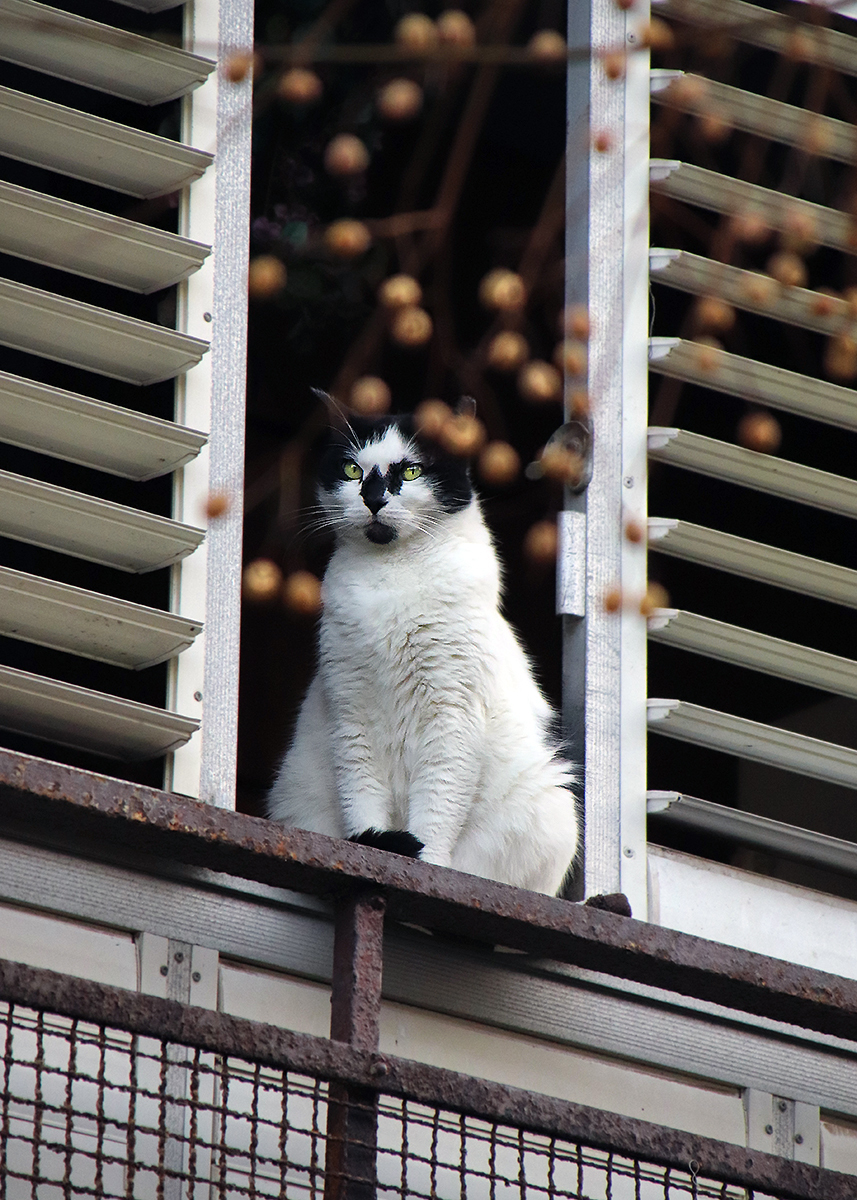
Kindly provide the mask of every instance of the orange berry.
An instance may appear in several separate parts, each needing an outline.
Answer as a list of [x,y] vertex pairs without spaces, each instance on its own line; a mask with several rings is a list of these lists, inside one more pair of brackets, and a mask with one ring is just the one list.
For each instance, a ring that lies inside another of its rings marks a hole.
[[807,271],[804,263],[798,255],[790,251],[781,251],[771,256],[766,265],[769,274],[781,284],[786,287],[805,287],[807,280]]
[[250,262],[248,270],[248,295],[255,299],[267,299],[277,294],[284,288],[287,278],[286,268],[281,259],[273,255],[260,255],[253,258]]
[[414,414],[415,425],[420,434],[433,440],[438,440],[442,431],[446,424],[453,416],[451,409],[446,403],[438,399],[429,399],[420,403]]
[[282,586],[282,598],[286,607],[296,614],[307,616],[316,616],[322,609],[321,582],[315,575],[305,570],[298,570],[290,574],[285,580]]
[[320,99],[323,92],[322,82],[318,75],[309,69],[295,67],[284,72],[277,83],[277,93],[280,98],[292,104],[301,105],[313,103]]
[[632,544],[641,544],[645,539],[646,534],[644,527],[641,522],[633,518],[626,521],[624,529],[625,539]]
[[581,303],[567,307],[563,312],[560,325],[560,330],[567,335],[581,341],[587,341],[591,331],[591,325],[587,307]]
[[697,303],[695,313],[697,323],[700,328],[725,332],[732,328],[735,322],[736,316],[734,308],[723,300],[712,296],[701,297]]
[[722,143],[729,137],[733,128],[725,116],[713,111],[698,115],[697,122],[700,134],[705,141],[714,144]]
[[779,447],[783,435],[779,423],[773,415],[765,411],[755,411],[746,414],[739,422],[737,430],[737,440],[743,447],[762,453],[774,453]]
[[715,338],[705,337],[697,339],[694,343],[695,349],[694,354],[698,369],[706,373],[715,373],[719,368],[720,364],[719,355],[722,349],[719,342]]
[[528,44],[529,55],[535,61],[546,64],[567,62],[568,48],[565,40],[558,32],[545,29],[535,33]]
[[538,403],[554,401],[561,399],[563,390],[562,377],[555,367],[542,360],[533,360],[522,367],[518,375],[518,388],[523,397],[529,401]]
[[624,49],[605,51],[601,57],[602,67],[607,78],[612,81],[620,80],[625,77],[627,62],[627,55]]
[[205,516],[210,520],[215,520],[225,515],[228,511],[230,507],[230,499],[225,493],[217,492],[210,492],[207,498],[204,507]]
[[525,536],[523,546],[524,555],[530,562],[542,566],[547,566],[555,562],[558,550],[558,532],[555,520],[545,519],[537,522],[532,525]]
[[583,471],[584,464],[580,455],[560,445],[548,445],[543,450],[537,461],[544,477],[561,484],[566,484],[573,487],[580,483]]
[[709,86],[707,81],[697,76],[685,76],[674,79],[668,86],[668,94],[677,104],[695,108],[704,101],[709,92]]
[[393,309],[418,305],[422,298],[422,290],[420,284],[413,276],[405,274],[399,274],[388,277],[379,288],[379,299],[385,307]]
[[573,417],[578,419],[588,417],[591,410],[589,395],[584,389],[577,389],[571,392],[568,402],[569,414]]
[[810,303],[810,307],[813,314],[822,317],[833,315],[837,309],[837,298],[833,291],[821,288],[814,294]]
[[253,52],[248,50],[241,50],[233,53],[226,59],[223,65],[223,74],[228,81],[235,83],[241,82],[252,73],[255,63],[255,56]]
[[392,398],[390,389],[384,380],[376,376],[363,376],[354,383],[349,396],[350,407],[356,412],[365,416],[378,416],[389,410]]
[[623,596],[620,588],[615,587],[607,590],[602,599],[602,606],[607,613],[617,613],[621,610],[623,602]]
[[328,144],[324,153],[324,165],[329,174],[339,177],[345,177],[357,174],[365,170],[369,163],[369,153],[364,143],[354,135],[346,133],[337,134]]
[[440,42],[445,45],[468,48],[474,45],[476,41],[476,31],[474,23],[465,12],[455,9],[450,9],[441,13],[437,20],[436,27]]
[[817,223],[812,214],[796,208],[788,210],[783,225],[782,239],[785,249],[798,253],[806,253],[817,245],[818,237],[818,230]]
[[642,47],[657,51],[665,51],[673,48],[675,44],[675,36],[672,29],[666,22],[654,16],[640,32],[639,43]]
[[749,244],[758,244],[764,242],[770,235],[770,228],[762,216],[758,213],[745,211],[736,213],[730,218],[729,227],[734,237],[739,241]]
[[814,114],[808,116],[800,138],[800,147],[810,154],[824,156],[833,148],[834,139],[829,127],[823,118]]
[[824,359],[824,366],[825,372],[829,377],[843,381],[849,381],[857,377],[857,343],[853,337],[846,335],[841,335],[829,339],[825,348]]
[[423,54],[431,52],[437,44],[438,38],[438,30],[434,22],[424,14],[415,12],[402,17],[396,25],[394,33],[394,39],[397,45],[410,52],[417,54]]
[[512,312],[519,310],[525,306],[527,299],[527,292],[523,279],[516,273],[503,268],[496,268],[484,276],[479,286],[479,298],[486,307],[495,311]]
[[325,232],[324,239],[327,248],[338,257],[346,259],[356,257],[364,253],[369,248],[372,239],[368,228],[362,222],[348,218],[343,218],[332,223]]
[[553,358],[555,365],[568,376],[578,377],[586,374],[588,363],[588,354],[586,345],[582,342],[569,339],[559,343],[555,350]]
[[521,468],[521,460],[517,451],[507,441],[491,441],[483,448],[478,461],[478,470],[481,477],[486,483],[496,486],[510,485],[518,476]]
[[768,276],[752,274],[741,283],[741,291],[748,300],[759,306],[766,307],[775,301],[778,290],[774,281]]
[[529,356],[529,347],[524,337],[517,332],[506,330],[495,335],[491,340],[487,349],[487,364],[495,370],[506,371],[516,370],[526,362]]
[[379,114],[384,118],[391,121],[407,121],[418,115],[423,105],[423,93],[421,87],[415,82],[406,78],[399,78],[390,81],[379,90],[376,102]]
[[467,457],[477,452],[485,441],[485,430],[482,422],[473,416],[463,413],[450,414],[439,433],[438,440],[447,451],[458,456]]
[[244,597],[251,601],[270,601],[278,595],[282,584],[282,572],[277,564],[267,558],[259,558],[248,564],[243,571],[242,580],[242,590]]
[[592,138],[592,145],[594,150],[599,153],[606,153],[612,150],[614,145],[614,139],[612,134],[606,130],[601,130],[593,133]]
[[660,584],[656,582],[649,582],[647,590],[640,603],[640,611],[641,615],[648,617],[657,609],[668,608],[670,604],[670,598],[666,589]]
[[412,305],[408,305],[395,310],[391,320],[390,330],[392,338],[402,346],[411,347],[421,346],[430,340],[433,330],[432,318],[424,309]]

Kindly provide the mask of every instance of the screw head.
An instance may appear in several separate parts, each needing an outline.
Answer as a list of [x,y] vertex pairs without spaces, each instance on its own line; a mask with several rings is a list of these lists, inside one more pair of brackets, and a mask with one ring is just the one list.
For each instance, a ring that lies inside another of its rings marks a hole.
[[623,852],[624,856],[628,858],[633,858],[635,855],[635,850],[631,847],[624,847]]
[[629,489],[634,486],[634,477],[630,475],[623,478],[623,484],[625,488]]
[[167,964],[163,964],[160,968],[160,974],[165,977],[168,975],[169,969]]
[[202,702],[203,698],[203,693],[197,690],[193,694],[193,699],[197,702]]
[[764,1128],[764,1132],[770,1136],[773,1132],[773,1127],[771,1124],[767,1124]]
[[200,982],[202,977],[200,971],[194,971],[192,974],[192,978],[193,982],[198,983]]
[[804,1139],[802,1134],[796,1134],[794,1138],[795,1143],[799,1145],[803,1144]]
[[184,960],[184,956],[183,952],[175,952],[174,957],[174,961],[177,963],[182,963]]
[[779,1100],[777,1105],[779,1112],[785,1112],[787,1109],[787,1101],[783,1100]]
[[203,320],[207,323],[211,323],[212,319],[212,314],[209,312],[203,312]]

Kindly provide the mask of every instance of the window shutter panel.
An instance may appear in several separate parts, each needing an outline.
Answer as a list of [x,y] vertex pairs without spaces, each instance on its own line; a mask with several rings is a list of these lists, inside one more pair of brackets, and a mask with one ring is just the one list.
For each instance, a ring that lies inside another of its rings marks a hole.
[[[56,676],[0,665],[0,728],[44,742],[47,755],[62,758],[61,746],[118,762],[168,757],[165,782],[201,796],[206,768],[200,728],[205,672],[220,680],[210,742],[231,739],[234,764],[240,550],[243,371],[234,371],[235,356],[243,356],[248,195],[249,81],[226,85],[213,72],[223,26],[245,47],[253,42],[247,5],[205,5],[183,15],[186,50],[29,0],[4,0],[0,12],[0,58],[14,65],[13,87],[0,87],[0,155],[26,166],[0,179],[0,251],[13,266],[0,281],[0,343],[12,353],[0,375],[0,442],[23,450],[24,473],[0,469],[0,537],[52,554],[0,567],[0,635],[68,655]],[[104,663],[130,673],[169,663],[160,705],[89,687],[89,663]],[[235,791],[229,751],[216,748],[208,768],[208,799],[230,806]],[[181,101],[183,141],[134,126],[147,126],[149,106]],[[178,329],[139,318],[133,296],[164,292],[164,321],[175,284]],[[172,195],[178,200],[179,229],[173,233],[146,222],[146,203]],[[176,380],[173,416],[149,413],[145,390]],[[205,500],[219,489],[229,498],[222,529],[206,534]],[[162,604],[138,603],[133,582],[161,572]],[[219,377],[209,345],[220,332],[236,341],[220,364],[232,377]],[[80,468],[81,487],[64,487],[63,462]],[[219,420],[212,403],[219,391],[229,390],[229,412]],[[173,477],[173,494],[153,492],[144,483]],[[43,479],[25,473],[30,453],[49,457],[38,460]],[[122,504],[98,480],[112,476],[129,482],[115,485]],[[148,14],[174,8],[174,4],[133,4]],[[120,121],[84,110],[122,114]]]

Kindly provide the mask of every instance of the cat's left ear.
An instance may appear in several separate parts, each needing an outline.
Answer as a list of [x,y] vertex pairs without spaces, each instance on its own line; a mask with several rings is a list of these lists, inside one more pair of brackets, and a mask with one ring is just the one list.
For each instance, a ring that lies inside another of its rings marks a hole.
[[474,397],[470,396],[462,396],[456,406],[456,410],[459,415],[470,417],[475,417],[477,409],[477,403]]

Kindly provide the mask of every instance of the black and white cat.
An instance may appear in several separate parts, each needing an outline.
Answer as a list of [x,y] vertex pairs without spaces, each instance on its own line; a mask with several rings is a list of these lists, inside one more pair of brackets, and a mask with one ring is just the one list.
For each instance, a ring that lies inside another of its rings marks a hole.
[[417,856],[426,861],[548,894],[559,890],[576,850],[578,827],[572,767],[560,757],[549,730],[554,718],[513,631],[499,611],[501,570],[463,459],[448,455],[416,433],[411,417],[354,419],[343,431],[333,431],[321,464],[319,501],[337,542],[324,580],[318,668],[299,713],[295,733],[269,797],[269,816],[286,824]]

